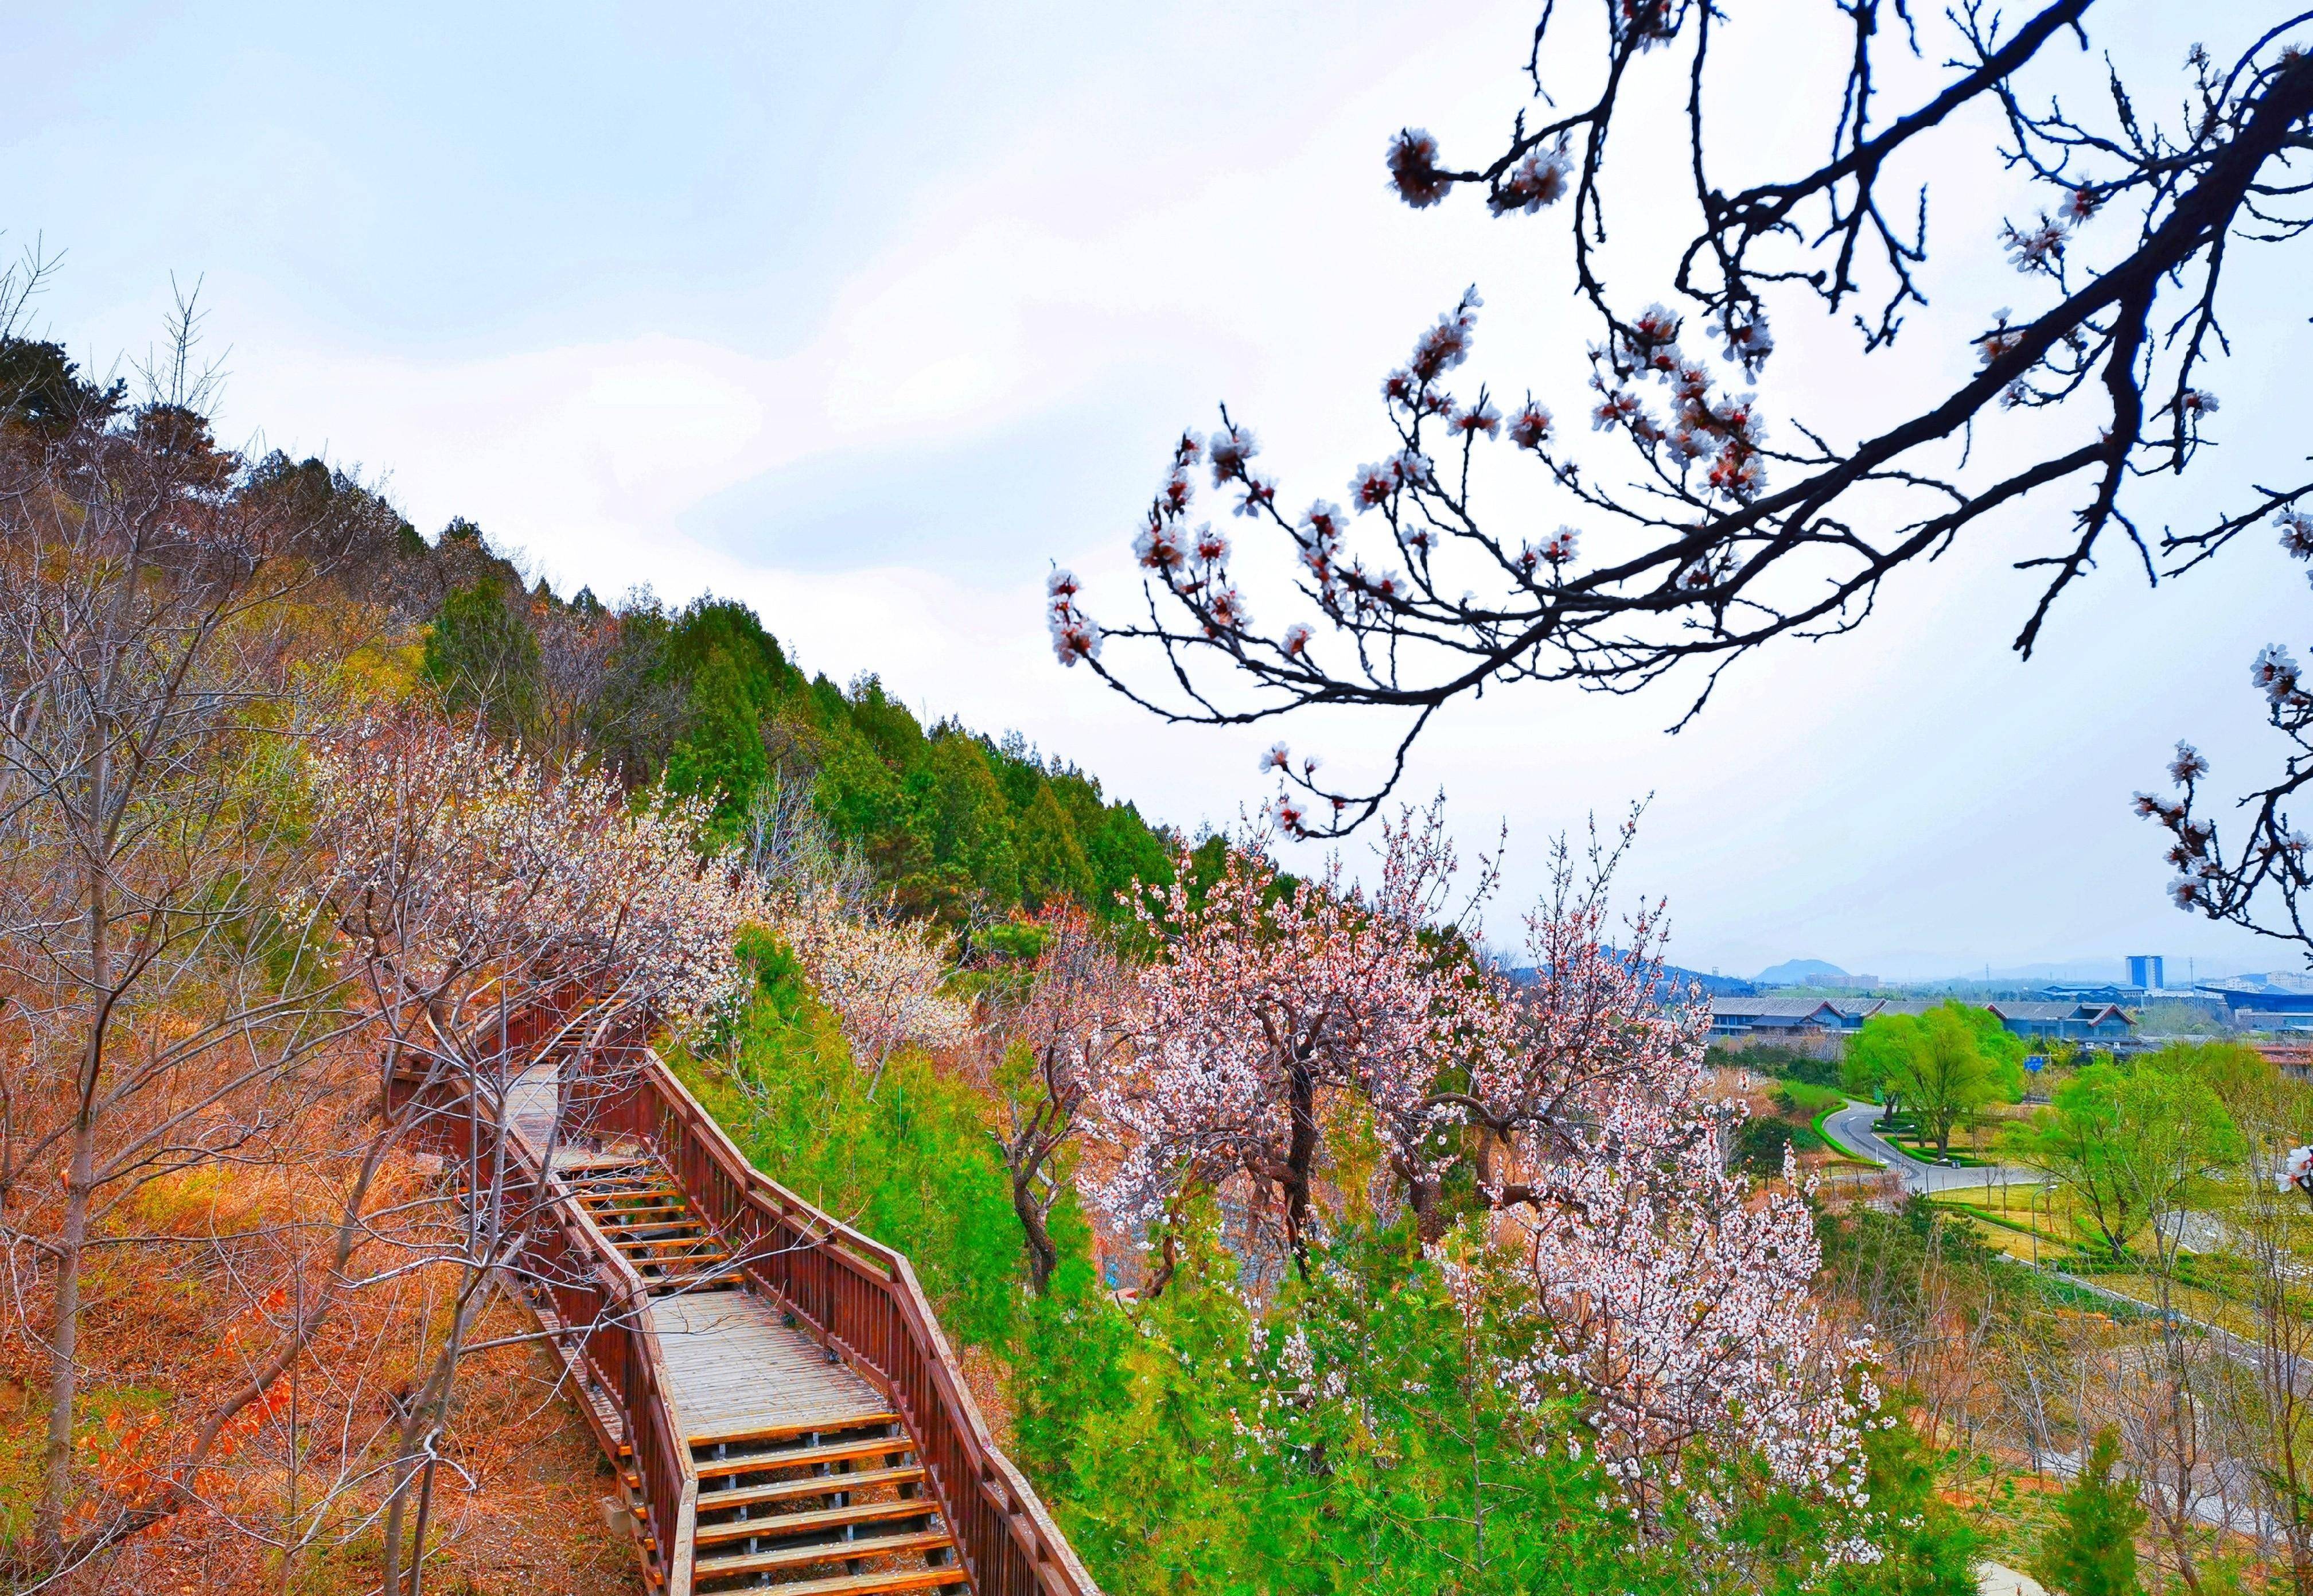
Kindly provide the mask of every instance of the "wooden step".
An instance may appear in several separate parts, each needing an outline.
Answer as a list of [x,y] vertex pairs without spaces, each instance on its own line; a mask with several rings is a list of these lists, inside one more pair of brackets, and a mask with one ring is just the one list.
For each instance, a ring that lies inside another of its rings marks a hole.
[[[969,1583],[963,1568],[953,1564],[943,1567],[899,1569],[879,1574],[868,1574],[780,1583],[772,1588],[785,1596],[885,1596],[889,1593],[919,1592],[949,1586],[962,1587]],[[704,1575],[708,1573],[702,1565],[694,1571]]]
[[685,1292],[694,1293],[728,1286],[736,1287],[745,1284],[745,1276],[739,1272],[733,1271],[717,1274],[699,1275],[645,1277],[649,1295],[658,1297]]
[[575,1194],[580,1203],[595,1211],[618,1209],[620,1204],[627,1205],[623,1211],[638,1212],[652,1208],[681,1209],[688,1205],[683,1194],[676,1188],[662,1186],[648,1188],[600,1190],[582,1187]]
[[709,1233],[700,1232],[686,1236],[655,1238],[618,1238],[613,1243],[627,1257],[653,1256],[663,1249],[682,1247],[696,1248],[702,1246],[721,1248],[720,1239]]
[[[862,1414],[832,1421],[825,1419],[721,1430],[708,1429],[691,1432],[684,1439],[694,1449],[720,1445],[753,1445],[796,1439],[811,1433],[835,1434],[868,1428],[899,1427],[898,1414],[885,1411]],[[831,1460],[835,1457],[868,1455],[879,1447],[890,1451],[912,1451],[912,1445],[903,1433],[843,1442],[811,1445],[755,1455],[763,1458],[776,1457],[810,1462]],[[836,1450],[865,1445],[866,1451]]]
[[937,1516],[938,1503],[924,1497],[850,1504],[843,1507],[768,1515],[698,1527],[694,1533],[694,1543],[702,1546],[752,1538],[783,1539],[838,1530],[848,1526]]
[[698,1496],[698,1512],[703,1513],[774,1502],[796,1500],[886,1486],[897,1486],[921,1482],[926,1472],[920,1466],[908,1465],[776,1481],[768,1484],[717,1490],[702,1490]]
[[701,1222],[695,1216],[681,1212],[630,1218],[624,1212],[614,1211],[599,1216],[590,1215],[598,1228],[613,1237],[625,1232],[667,1230],[681,1227],[699,1227]]
[[[699,1458],[695,1460],[695,1471],[701,1479],[796,1468],[811,1467],[875,1457],[896,1457],[912,1453],[912,1442],[903,1434],[885,1437],[794,1448],[716,1459]],[[718,1444],[714,1439],[692,1441],[693,1447]]]
[[694,1577],[711,1577],[805,1566],[824,1562],[860,1560],[884,1556],[899,1556],[949,1548],[954,1542],[945,1531],[924,1531],[858,1539],[855,1540],[775,1548],[756,1552],[695,1559]]

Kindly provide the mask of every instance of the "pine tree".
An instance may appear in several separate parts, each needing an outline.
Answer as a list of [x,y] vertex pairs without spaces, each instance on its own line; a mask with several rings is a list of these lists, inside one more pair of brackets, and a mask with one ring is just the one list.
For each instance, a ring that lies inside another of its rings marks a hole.
[[2045,1533],[2032,1568],[2035,1576],[2062,1596],[2133,1596],[2142,1590],[2136,1575],[2135,1534],[2147,1520],[2146,1510],[2137,1502],[2137,1483],[2113,1478],[2120,1457],[2117,1433],[2108,1426],[2097,1433],[2080,1472],[2058,1503],[2059,1521]]

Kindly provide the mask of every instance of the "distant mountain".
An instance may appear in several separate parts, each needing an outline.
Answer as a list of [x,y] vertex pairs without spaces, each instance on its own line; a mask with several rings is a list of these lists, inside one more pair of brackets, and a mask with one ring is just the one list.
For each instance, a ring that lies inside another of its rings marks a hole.
[[[1698,986],[1708,996],[1755,996],[1758,989],[1755,983],[1742,979],[1705,973],[1672,966],[1664,966],[1661,985],[1667,990],[1658,994],[1663,997],[1683,996],[1690,986]],[[1537,972],[1530,966],[1508,969],[1505,973],[1514,981],[1523,985],[1534,984]]]
[[1788,960],[1763,971],[1756,979],[1757,984],[1765,986],[1819,984],[1847,978],[1848,973],[1834,965],[1818,959],[1801,958]]

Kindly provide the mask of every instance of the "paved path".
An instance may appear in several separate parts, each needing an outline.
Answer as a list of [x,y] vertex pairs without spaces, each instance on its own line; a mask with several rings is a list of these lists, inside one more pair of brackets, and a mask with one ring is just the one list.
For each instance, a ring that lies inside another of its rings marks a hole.
[[[1874,1126],[1886,1112],[1884,1106],[1851,1101],[1848,1106],[1827,1116],[1824,1125],[1836,1143],[1856,1156],[1887,1168],[1898,1175],[1909,1193],[1925,1194],[1962,1187],[2000,1183],[2003,1170],[1997,1167],[1944,1167],[1919,1160],[1879,1135]],[[2039,1185],[2043,1177],[2036,1171],[2010,1166],[2004,1172],[2007,1185]]]

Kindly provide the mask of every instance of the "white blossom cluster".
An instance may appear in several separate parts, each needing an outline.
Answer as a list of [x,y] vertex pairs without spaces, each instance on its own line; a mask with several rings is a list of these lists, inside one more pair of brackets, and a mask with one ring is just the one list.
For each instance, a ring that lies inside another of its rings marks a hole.
[[308,766],[316,846],[330,860],[321,894],[339,924],[388,983],[387,1002],[446,1005],[454,1015],[505,999],[522,1008],[550,992],[583,991],[596,1011],[629,1010],[682,1031],[715,1014],[742,986],[733,943],[742,925],[761,916],[760,896],[727,860],[699,852],[707,805],[654,794],[633,802],[606,772],[540,762],[462,730],[415,717],[359,725],[310,750]]

